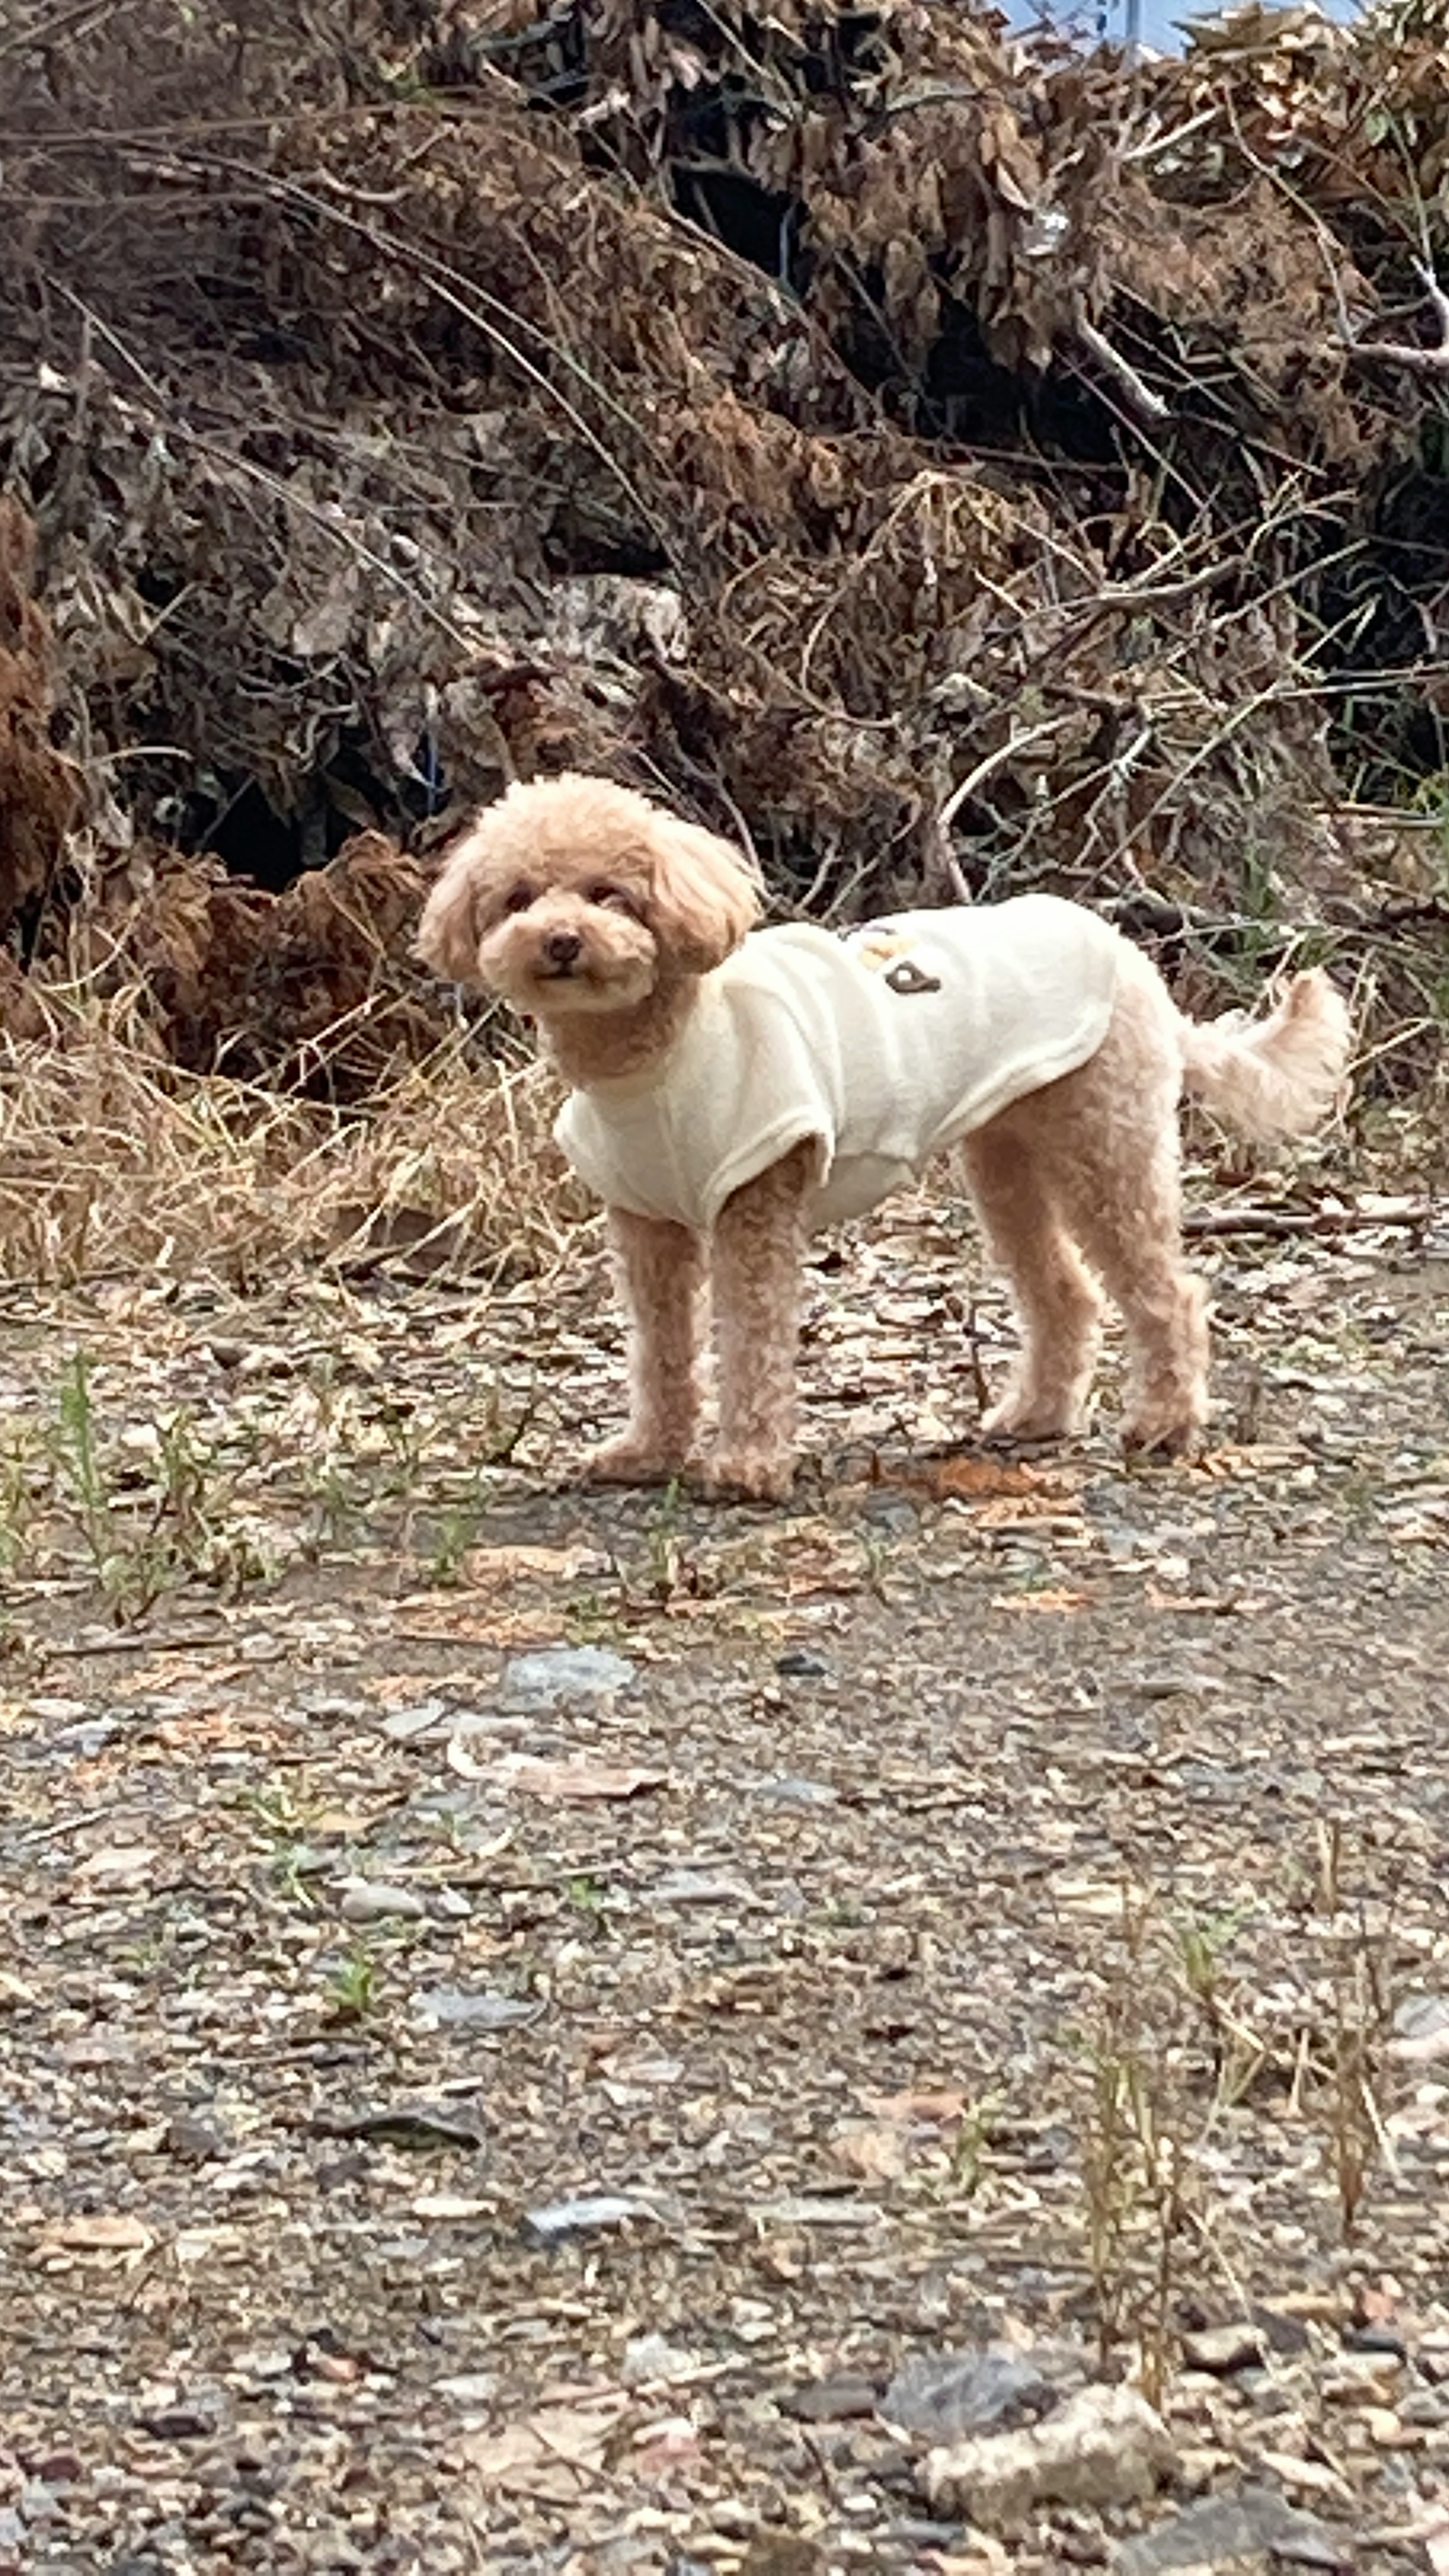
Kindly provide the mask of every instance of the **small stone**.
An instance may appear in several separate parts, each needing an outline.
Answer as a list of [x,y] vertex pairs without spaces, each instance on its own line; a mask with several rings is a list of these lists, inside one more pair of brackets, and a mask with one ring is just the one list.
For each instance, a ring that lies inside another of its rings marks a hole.
[[657,2221],[662,2213],[654,2203],[634,2195],[582,2195],[526,2212],[525,2225],[534,2236],[545,2244],[554,2245],[573,2235],[611,2229],[638,2217]]
[[1387,2042],[1389,2054],[1409,2063],[1432,2064],[1449,2055],[1449,1997],[1430,1994],[1405,1997],[1394,2012],[1394,2036]]
[[1273,2566],[1301,2566],[1336,2571],[1350,2569],[1354,2563],[1332,2533],[1318,2519],[1291,2506],[1274,2489],[1246,2487],[1236,2495],[1218,2495],[1196,2503],[1148,2533],[1121,2546],[1112,2561],[1116,2576],[1167,2576],[1171,2570],[1193,2570],[1193,2576],[1231,2576],[1231,2571],[1242,2571],[1242,2576]]
[[494,2397],[498,2386],[497,2373],[481,2372],[453,2374],[439,2379],[433,2383],[435,2392],[448,2397],[460,2405],[486,2404]]
[[797,2420],[811,2422],[838,2422],[873,2416],[877,2406],[876,2383],[861,2376],[844,2375],[787,2392],[779,2400],[781,2411]]
[[881,2399],[880,2413],[888,2424],[942,2441],[999,2431],[1042,2419],[1058,2404],[1062,2393],[1030,2354],[1006,2345],[989,2344],[975,2350],[909,2356]]
[[1344,2349],[1351,2353],[1394,2357],[1401,2361],[1407,2360],[1407,2345],[1402,2334],[1386,2324],[1369,2323],[1347,2328],[1342,2339]]
[[687,2350],[672,2346],[662,2334],[652,2333],[631,2340],[625,2347],[620,2368],[622,2385],[633,2387],[675,2382],[690,2377],[698,2366],[696,2356]]
[[197,2409],[178,2405],[137,2419],[142,2429],[155,2440],[165,2442],[203,2439],[217,2430],[216,2416]]
[[823,1678],[828,1676],[829,1666],[821,1656],[807,1649],[793,1648],[787,1650],[776,1659],[775,1669],[781,1676],[789,1678]]
[[445,1713],[445,1704],[440,1698],[428,1698],[420,1702],[392,1710],[382,1721],[381,1731],[390,1741],[405,1742],[421,1736],[439,1724]]
[[413,2008],[421,2020],[433,2026],[480,2031],[501,2030],[530,2023],[540,2018],[544,2010],[543,2003],[484,1990],[474,1992],[463,1989],[441,1987],[418,1990],[412,1997]]
[[672,1873],[657,1882],[647,1893],[654,1904],[669,1905],[757,1904],[759,1900],[746,1881],[729,1874],[714,1875],[701,1871],[683,1869]]
[[166,2125],[162,2141],[165,2152],[183,2161],[200,2162],[218,2159],[229,2152],[228,2142],[212,2124],[189,2114],[181,2113],[173,2116]]
[[1262,2362],[1265,2338],[1262,2328],[1251,2320],[1243,2319],[1233,2323],[1184,2334],[1182,2338],[1182,2357],[1187,2368],[1224,2378]]
[[355,1923],[365,1923],[392,1917],[421,1920],[427,1913],[426,1901],[416,1891],[382,1882],[353,1877],[344,1882],[339,1912],[345,1920]]
[[1422,2388],[1411,2392],[1404,2397],[1399,2409],[1401,2420],[1406,2425],[1421,2429],[1436,2429],[1449,2420],[1449,2391],[1441,2388]]
[[1043,2421],[1018,2430],[982,2436],[928,2453],[920,2472],[931,2509],[956,2513],[991,2530],[1013,2527],[1043,2504],[1057,2503],[1077,2510],[1143,2501],[1173,2473],[1176,2451],[1163,2421],[1134,2388],[1091,2386],[1067,2400]]
[[839,1792],[830,1784],[792,1775],[767,1776],[754,1784],[754,1794],[761,1799],[781,1806],[810,1807],[832,1806],[839,1803]]
[[611,1697],[627,1687],[636,1677],[637,1666],[630,1660],[602,1647],[587,1646],[546,1649],[515,1657],[505,1666],[499,1689],[514,1704],[551,1707],[566,1699],[596,1699]]
[[1255,2306],[1252,2312],[1253,2320],[1261,2329],[1267,2345],[1273,2354],[1284,2358],[1301,2356],[1309,2350],[1311,2340],[1306,2326],[1299,2315],[1284,2309]]

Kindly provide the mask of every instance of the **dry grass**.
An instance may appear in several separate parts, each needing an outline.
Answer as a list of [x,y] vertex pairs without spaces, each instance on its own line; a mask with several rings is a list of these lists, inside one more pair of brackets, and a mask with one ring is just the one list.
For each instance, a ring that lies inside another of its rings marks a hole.
[[550,1138],[555,1093],[545,1069],[520,1062],[481,1065],[467,1059],[461,1038],[405,1070],[363,1110],[337,1110],[222,1076],[190,1076],[160,1061],[125,1004],[49,992],[43,1036],[0,1036],[0,1278],[57,1287],[105,1274],[215,1274],[241,1286],[302,1260],[359,1261],[399,1252],[418,1267],[513,1275],[550,1269],[588,1210]]

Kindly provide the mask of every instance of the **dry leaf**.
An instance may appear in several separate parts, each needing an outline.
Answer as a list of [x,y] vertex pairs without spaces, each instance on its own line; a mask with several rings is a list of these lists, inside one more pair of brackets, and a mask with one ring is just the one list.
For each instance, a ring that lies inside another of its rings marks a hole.
[[60,2221],[48,2229],[39,2249],[43,2255],[66,2251],[110,2253],[115,2252],[146,2253],[156,2242],[153,2232],[134,2216],[122,2214],[110,2215],[98,2213]]
[[924,1462],[892,1481],[927,1491],[939,1499],[952,1498],[986,1501],[1003,1497],[1016,1497],[1063,1490],[1060,1481],[1041,1471],[1004,1459],[968,1454]]
[[866,2111],[884,2120],[938,2124],[959,2120],[964,2114],[967,2098],[964,2093],[953,2091],[927,2092],[906,2091],[885,2097],[863,2091],[859,2097]]
[[480,1590],[509,1585],[525,1580],[553,1580],[565,1583],[576,1579],[589,1561],[589,1551],[580,1546],[559,1548],[542,1545],[518,1544],[473,1548],[463,1557],[463,1572],[469,1584]]
[[1281,2479],[1285,2486],[1331,2497],[1347,2503],[1353,2503],[1353,2491],[1338,2472],[1318,2461],[1301,2458],[1266,2447],[1258,2452],[1259,2461]]
[[1045,1589],[1039,1591],[993,1596],[990,1606],[993,1610],[1068,1613],[1089,1607],[1090,1595],[1083,1591],[1064,1589]]
[[567,2504],[579,2501],[607,2476],[604,2457],[606,2443],[628,2401],[615,2391],[589,2406],[550,2405],[495,2432],[468,2436],[458,2445],[456,2457],[486,2485],[508,2494]]
[[624,1800],[667,1785],[668,1773],[640,1766],[619,1766],[510,1754],[480,1762],[469,1751],[466,1736],[450,1738],[445,1755],[450,1767],[466,1779],[489,1782],[501,1791],[510,1789],[550,1801]]
[[886,2120],[879,2121],[853,2120],[840,2123],[830,2134],[830,2150],[837,2161],[870,2180],[897,2179],[907,2171],[910,2161],[908,2136],[903,2124]]

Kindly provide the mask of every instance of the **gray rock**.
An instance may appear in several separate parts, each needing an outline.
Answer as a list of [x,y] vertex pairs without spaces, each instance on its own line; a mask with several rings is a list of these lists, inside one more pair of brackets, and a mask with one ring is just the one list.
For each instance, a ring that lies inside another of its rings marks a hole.
[[1433,2064],[1449,2055],[1449,1998],[1434,1993],[1404,1997],[1394,2012],[1394,2035],[1389,2043],[1390,2053],[1412,2063]]
[[597,2195],[582,2195],[527,2211],[524,2225],[535,2238],[548,2245],[558,2244],[573,2235],[611,2229],[635,2218],[658,2220],[662,2213],[653,2202],[636,2195]]
[[873,2416],[877,2409],[876,2383],[862,2376],[844,2375],[789,2391],[778,2400],[783,2413],[800,2421],[830,2423]]
[[839,1803],[839,1792],[832,1785],[801,1776],[787,1775],[766,1776],[752,1784],[755,1795],[765,1801],[783,1806],[810,1807],[832,1806]]
[[598,1699],[615,1695],[633,1681],[638,1667],[630,1660],[606,1648],[587,1646],[544,1649],[513,1658],[505,1666],[499,1687],[510,1703],[549,1708],[568,1698]]
[[932,2511],[956,2514],[987,2529],[1005,2530],[1017,2525],[1042,2505],[1055,2503],[1076,2509],[1105,2507],[1143,2501],[1174,2472],[1176,2452],[1163,2421],[1137,2391],[1129,2387],[1091,2386],[1067,2400],[1042,2422],[1017,2430],[984,2435],[929,2452],[921,2466],[921,2480]]
[[1188,2368],[1225,2378],[1259,2364],[1263,2358],[1266,2339],[1263,2328],[1249,2318],[1184,2334],[1182,2338],[1183,2361]]
[[1352,2569],[1353,2560],[1333,2533],[1315,2517],[1292,2507],[1273,2489],[1247,2487],[1235,2495],[1213,2496],[1193,2505],[1145,2535],[1119,2546],[1112,2563],[1117,2576],[1167,2576],[1167,2571],[1192,2569],[1196,2576],[1245,2576],[1272,2563],[1334,2571]]
[[1042,2419],[1058,2404],[1062,2393],[1032,2356],[1005,2345],[989,2344],[971,2350],[910,2356],[892,2380],[878,2409],[887,2423],[941,2442],[1006,2429]]
[[698,2366],[697,2357],[690,2351],[670,2344],[663,2334],[652,2332],[631,2340],[625,2348],[620,2367],[620,2380],[625,2387],[640,2387],[655,2383],[673,2383],[690,2377]]
[[536,2021],[545,2010],[542,2003],[486,1991],[473,1992],[448,1986],[418,1990],[411,1999],[418,2016],[431,2025],[469,2030],[499,2030]]
[[426,1901],[416,1891],[383,1882],[354,1877],[345,1881],[339,1910],[344,1920],[355,1923],[366,1923],[390,1917],[416,1919],[425,1918],[427,1911]]
[[428,1698],[418,1703],[394,1709],[382,1722],[381,1731],[390,1740],[404,1742],[419,1737],[438,1725],[444,1716],[444,1702],[438,1698]]
[[759,1902],[752,1888],[742,1879],[726,1873],[713,1874],[698,1870],[680,1869],[659,1880],[648,1892],[650,1900],[656,1905],[753,1905]]

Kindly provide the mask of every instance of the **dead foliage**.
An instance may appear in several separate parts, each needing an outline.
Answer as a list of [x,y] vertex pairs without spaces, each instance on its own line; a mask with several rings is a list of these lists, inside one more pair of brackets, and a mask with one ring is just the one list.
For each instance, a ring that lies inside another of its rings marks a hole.
[[49,625],[34,597],[35,543],[33,524],[14,499],[0,496],[0,937],[26,902],[42,892],[56,867],[77,803],[74,773],[53,748],[47,729],[52,706]]
[[0,1034],[0,1279],[64,1285],[87,1276],[207,1273],[238,1288],[303,1261],[363,1274],[384,1259],[403,1274],[482,1273],[500,1281],[551,1271],[586,1209],[549,1134],[556,1095],[543,1068],[501,1063],[482,1068],[456,1046],[402,1071],[356,1113],[225,1075],[183,1073],[163,1060],[126,997],[103,1001],[94,990],[49,987],[30,995],[31,1021],[25,1035]]
[[[305,28],[275,0],[198,13],[175,3],[65,35],[25,8],[13,41],[0,275],[18,320],[0,370],[0,458],[34,510],[51,619],[93,783],[88,864],[62,882],[36,943],[42,968],[111,940],[154,990],[165,1040],[183,1062],[319,1082],[325,1029],[367,1013],[367,1043],[336,1071],[349,1092],[443,1026],[404,964],[411,863],[382,858],[377,833],[426,849],[465,804],[538,766],[607,765],[753,840],[786,905],[840,912],[966,881],[978,895],[1048,882],[1110,905],[1211,983],[1245,944],[1255,971],[1314,926],[1355,958],[1442,891],[1449,782],[1442,732],[1446,315],[1437,269],[1449,110],[1436,5],[1380,5],[1351,27],[1255,8],[1195,28],[1183,59],[1139,63],[1008,37],[994,16],[948,5],[825,6],[505,0],[321,0]],[[253,824],[284,848],[259,872]]]

